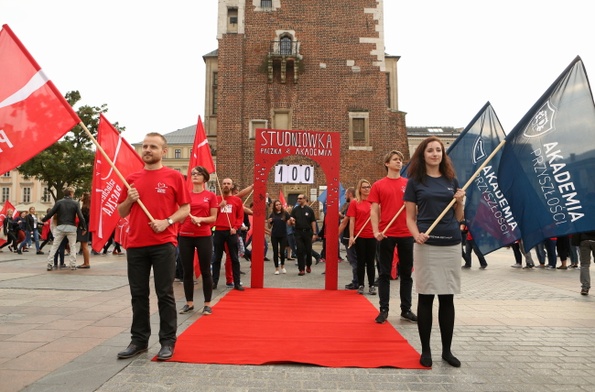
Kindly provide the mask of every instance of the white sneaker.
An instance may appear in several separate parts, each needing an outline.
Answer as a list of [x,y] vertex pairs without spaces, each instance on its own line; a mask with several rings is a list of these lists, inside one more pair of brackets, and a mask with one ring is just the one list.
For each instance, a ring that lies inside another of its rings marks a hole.
[[275,275],[279,275],[280,274],[278,270],[277,269],[274,273]]
[[285,268],[282,268],[281,272],[284,274],[288,273],[287,272]]

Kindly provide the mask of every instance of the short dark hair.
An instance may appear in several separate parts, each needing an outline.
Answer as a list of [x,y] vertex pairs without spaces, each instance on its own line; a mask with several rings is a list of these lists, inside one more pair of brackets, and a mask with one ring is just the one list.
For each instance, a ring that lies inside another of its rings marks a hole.
[[203,177],[205,182],[208,182],[210,179],[210,175],[208,171],[205,167],[201,166],[196,166],[191,170],[199,172]]

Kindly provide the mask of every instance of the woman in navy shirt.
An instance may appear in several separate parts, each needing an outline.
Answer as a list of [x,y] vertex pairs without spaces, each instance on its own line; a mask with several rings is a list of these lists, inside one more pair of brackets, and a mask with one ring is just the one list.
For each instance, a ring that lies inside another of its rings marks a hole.
[[[416,289],[418,293],[418,327],[422,348],[420,363],[428,368],[432,366],[430,339],[433,318],[432,311],[434,297],[438,294],[439,304],[439,322],[442,341],[442,358],[454,367],[460,367],[460,361],[450,352],[455,319],[454,294],[460,293],[460,247],[461,237],[459,223],[463,216],[463,200],[466,194],[459,186],[452,163],[446,154],[443,143],[437,137],[429,137],[418,146],[410,162],[408,169],[409,179],[404,196],[407,214],[407,225],[415,241],[414,250],[414,265]],[[437,223],[431,231],[429,229],[454,198],[456,202]]]

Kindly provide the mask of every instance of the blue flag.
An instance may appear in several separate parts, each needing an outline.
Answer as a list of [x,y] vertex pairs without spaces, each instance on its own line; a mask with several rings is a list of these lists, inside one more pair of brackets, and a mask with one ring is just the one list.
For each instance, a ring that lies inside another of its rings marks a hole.
[[489,101],[483,107],[447,150],[448,155],[453,163],[460,183],[465,185],[485,162],[486,164],[480,172],[466,188],[465,217],[468,228],[481,253],[486,254],[516,241],[520,238],[520,232],[507,200],[499,188],[497,172],[502,152],[499,151],[486,163],[490,155],[499,145],[506,135]]
[[595,230],[595,181],[593,177],[595,170],[595,107],[586,72],[582,60],[577,56],[574,60],[527,113],[506,138],[498,173],[501,189],[504,193],[519,224],[526,250],[530,249],[545,239],[575,233]]

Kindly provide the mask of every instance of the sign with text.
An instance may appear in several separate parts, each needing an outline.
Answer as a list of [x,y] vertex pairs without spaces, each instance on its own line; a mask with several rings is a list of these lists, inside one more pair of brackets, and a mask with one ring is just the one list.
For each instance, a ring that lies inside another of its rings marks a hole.
[[314,167],[307,165],[275,165],[275,183],[309,184],[314,184]]

